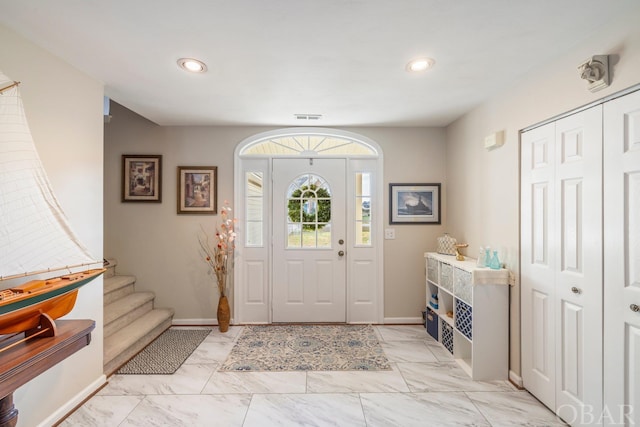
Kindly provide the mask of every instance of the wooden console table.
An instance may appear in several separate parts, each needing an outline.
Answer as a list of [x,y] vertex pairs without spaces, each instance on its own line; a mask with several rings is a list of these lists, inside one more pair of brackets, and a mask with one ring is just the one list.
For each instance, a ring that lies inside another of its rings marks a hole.
[[[18,388],[53,366],[89,344],[91,340],[91,333],[95,327],[95,322],[91,320],[59,320],[55,322],[56,335],[51,337],[36,338],[14,345],[0,353],[0,427],[13,427],[17,424],[18,411],[13,404],[13,392]],[[23,337],[23,333],[14,340],[17,341]]]

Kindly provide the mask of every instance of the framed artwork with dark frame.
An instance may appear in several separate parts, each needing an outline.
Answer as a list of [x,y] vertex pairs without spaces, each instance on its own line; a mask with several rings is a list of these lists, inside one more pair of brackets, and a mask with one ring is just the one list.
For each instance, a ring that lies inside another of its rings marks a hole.
[[178,166],[177,214],[208,214],[212,215],[217,213],[217,166]]
[[440,183],[414,184],[403,184],[391,183],[389,186],[389,195],[390,199],[389,206],[389,220],[390,224],[441,224],[440,213]]
[[130,155],[126,154],[122,156],[122,202],[151,202],[160,203],[162,199],[161,197],[162,185],[162,155]]

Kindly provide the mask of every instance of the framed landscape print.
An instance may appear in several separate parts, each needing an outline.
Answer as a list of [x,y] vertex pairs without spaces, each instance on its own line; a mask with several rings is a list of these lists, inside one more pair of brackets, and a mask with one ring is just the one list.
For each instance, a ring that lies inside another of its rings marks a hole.
[[162,182],[161,177],[162,159],[162,155],[122,155],[122,202],[161,202],[161,186]]
[[390,224],[440,224],[440,183],[433,183],[431,184],[389,184],[390,209],[389,218]]
[[178,189],[177,214],[217,214],[217,167],[213,166],[178,166]]

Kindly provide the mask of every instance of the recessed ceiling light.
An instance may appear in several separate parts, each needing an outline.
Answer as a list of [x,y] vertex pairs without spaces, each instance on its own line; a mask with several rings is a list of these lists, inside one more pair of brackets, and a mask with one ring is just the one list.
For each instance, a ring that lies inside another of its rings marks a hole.
[[180,58],[177,62],[180,67],[185,70],[190,72],[197,73],[202,73],[207,71],[207,67],[205,63],[196,59],[190,58]]
[[406,71],[411,72],[419,72],[428,70],[434,66],[435,62],[432,58],[422,57],[421,58],[417,58],[410,61],[406,66]]

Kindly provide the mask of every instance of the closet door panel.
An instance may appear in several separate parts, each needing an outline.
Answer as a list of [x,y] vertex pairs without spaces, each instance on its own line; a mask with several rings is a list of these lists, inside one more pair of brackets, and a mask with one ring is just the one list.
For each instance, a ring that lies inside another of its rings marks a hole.
[[560,361],[561,365],[561,391],[570,395],[575,399],[581,401],[584,399],[582,382],[583,363],[583,353],[581,349],[581,342],[583,334],[584,310],[579,306],[564,302],[561,308],[561,332],[563,337],[561,353],[562,357]]
[[549,124],[523,134],[521,144],[521,219],[521,247],[522,343],[522,376],[525,387],[551,409],[555,407],[555,391],[556,373],[554,348],[556,327],[554,302],[555,298],[554,278],[555,260],[554,252],[555,246],[551,239],[555,232],[555,215],[552,207],[555,198],[554,143],[555,137],[554,124]]
[[605,240],[605,315],[604,332],[605,369],[604,391],[606,409],[614,414],[608,425],[640,425],[640,342],[640,92],[635,92],[605,104],[604,110],[605,140],[604,162],[605,174],[604,184]]
[[557,367],[555,408],[558,414],[573,425],[580,425],[580,418],[574,421],[575,414],[581,414],[585,405],[599,415],[602,409],[602,212],[602,106],[597,106],[556,122],[556,197],[554,201],[557,228],[555,236],[555,306],[558,332],[556,336],[555,357]]

